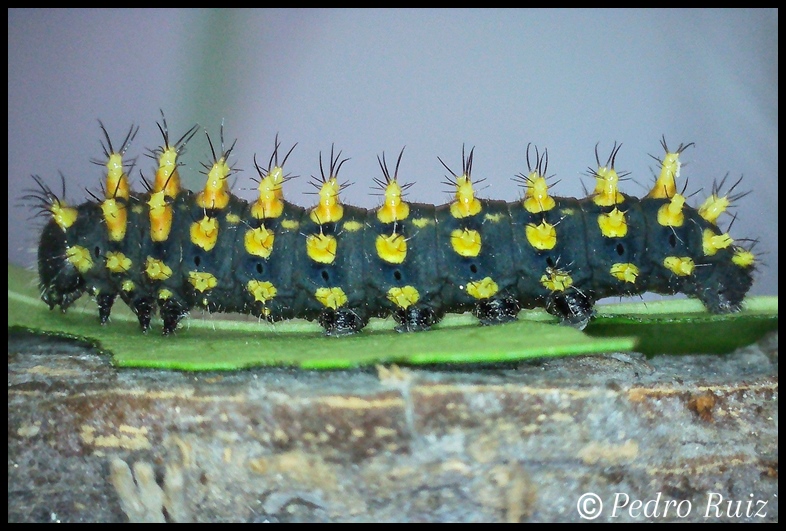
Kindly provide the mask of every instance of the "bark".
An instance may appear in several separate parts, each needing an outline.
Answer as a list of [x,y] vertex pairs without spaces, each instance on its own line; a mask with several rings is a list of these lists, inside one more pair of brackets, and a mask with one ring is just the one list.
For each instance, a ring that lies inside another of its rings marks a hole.
[[[610,354],[483,366],[384,367],[326,372],[266,368],[234,372],[194,373],[114,368],[109,358],[74,342],[21,335],[9,336],[8,387],[8,521],[243,521],[582,521],[577,508],[582,494],[595,493],[603,506],[595,521],[778,521],[778,361],[776,332],[753,346],[722,356]],[[585,498],[584,510],[600,507]]]

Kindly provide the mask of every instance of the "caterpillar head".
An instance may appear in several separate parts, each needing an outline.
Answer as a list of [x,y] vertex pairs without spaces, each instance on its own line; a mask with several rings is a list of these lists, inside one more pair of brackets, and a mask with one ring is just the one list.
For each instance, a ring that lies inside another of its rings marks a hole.
[[[62,192],[59,196],[37,175],[31,176],[38,187],[29,190],[23,199],[30,202],[36,211],[36,215],[47,219],[41,235],[38,252],[39,285],[42,298],[51,309],[58,305],[64,310],[80,297],[86,289],[85,279],[77,268],[75,252],[69,251],[68,234],[79,218],[78,209],[70,206],[65,201],[65,177],[61,172]],[[68,258],[73,255],[74,260]]]
[[38,249],[38,261],[39,283],[42,300],[52,309],[56,306],[60,306],[62,310],[66,309],[83,294],[86,288],[85,279],[72,258],[69,258],[75,254],[68,245],[66,234],[55,220],[51,220],[44,228]]
[[[721,314],[735,312],[742,308],[742,303],[753,282],[754,258],[752,253],[744,248],[735,246],[726,253],[723,259],[713,260],[712,264],[705,267],[697,267],[694,282],[694,293],[711,313]],[[727,259],[730,254],[731,258]]]

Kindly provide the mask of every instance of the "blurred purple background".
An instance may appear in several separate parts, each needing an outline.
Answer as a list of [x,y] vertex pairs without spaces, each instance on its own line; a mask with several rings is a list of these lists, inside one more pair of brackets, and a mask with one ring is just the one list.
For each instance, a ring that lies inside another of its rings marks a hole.
[[[286,198],[303,206],[313,203],[308,176],[319,174],[318,156],[333,144],[351,159],[342,167],[341,178],[354,183],[343,195],[345,202],[373,208],[380,198],[371,195],[374,177],[381,177],[376,157],[384,151],[390,164],[406,144],[399,174],[403,182],[414,182],[408,197],[413,201],[443,203],[450,199],[438,155],[452,168],[461,168],[461,145],[476,146],[473,177],[486,179],[481,196],[512,201],[522,193],[511,177],[526,170],[525,149],[529,141],[549,150],[549,173],[560,179],[555,195],[581,195],[594,184],[583,173],[594,164],[594,146],[606,157],[615,141],[624,143],[616,161],[617,170],[632,172],[622,191],[641,196],[651,183],[663,134],[671,146],[695,141],[683,157],[689,193],[700,191],[689,202],[698,204],[728,171],[732,182],[744,174],[743,189],[752,191],[737,206],[732,237],[759,239],[754,249],[762,262],[752,293],[778,294],[778,9],[682,10],[8,10],[8,260],[31,267],[42,221],[19,201],[36,174],[59,191],[61,170],[67,178],[67,199],[79,204],[100,187],[102,169],[88,161],[101,156],[99,118],[119,144],[133,122],[142,127],[128,154],[139,158],[131,180],[141,190],[139,170],[151,177],[155,163],[141,154],[160,144],[156,123],[162,108],[175,138],[197,122],[217,140],[222,118],[228,143],[238,138],[233,159],[239,169],[233,190],[247,199],[254,198],[253,154],[266,164],[277,132],[285,148],[299,142],[285,169],[302,177],[286,183]],[[189,188],[202,187],[201,164],[209,153],[203,132],[190,143],[182,172]]]

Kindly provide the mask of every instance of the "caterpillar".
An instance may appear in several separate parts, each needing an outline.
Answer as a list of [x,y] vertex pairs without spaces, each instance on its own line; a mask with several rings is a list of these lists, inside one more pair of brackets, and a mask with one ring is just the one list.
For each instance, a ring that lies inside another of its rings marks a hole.
[[107,168],[102,193],[75,207],[65,201],[65,177],[60,197],[37,175],[32,176],[38,186],[26,196],[46,219],[38,249],[39,286],[43,302],[64,311],[86,292],[96,299],[100,323],[106,324],[117,296],[133,310],[146,333],[156,312],[161,316],[164,334],[172,334],[191,309],[251,314],[271,322],[295,318],[317,320],[327,336],[341,336],[361,331],[372,317],[393,317],[400,332],[428,330],[448,312],[472,312],[483,325],[513,321],[523,308],[543,307],[563,323],[583,329],[594,315],[594,303],[603,297],[682,293],[699,299],[711,313],[737,312],[752,283],[756,260],[749,245],[738,243],[718,227],[718,219],[742,193],[733,193],[739,181],[723,193],[725,177],[697,209],[687,204],[684,188],[678,191],[682,152],[693,144],[670,149],[662,137],[663,154],[653,188],[641,199],[621,192],[618,184],[628,174],[614,170],[621,143],[602,161],[595,146],[594,189],[583,199],[553,196],[547,151],[527,144],[525,156],[528,171],[514,177],[524,192],[511,202],[478,197],[472,172],[474,149],[462,151],[461,170],[455,172],[438,156],[448,173],[445,183],[454,189],[451,202],[438,206],[407,201],[408,184],[398,180],[403,148],[393,166],[389,166],[384,153],[377,157],[382,176],[373,179],[383,199],[377,208],[365,209],[341,202],[339,173],[346,160],[331,147],[329,159],[319,154],[319,175],[311,178],[319,201],[307,209],[284,199],[283,186],[292,176],[282,169],[296,145],[284,153],[277,136],[267,165],[261,167],[254,155],[258,199],[249,202],[231,194],[228,177],[235,172],[229,161],[235,143],[226,149],[221,128],[221,150],[217,153],[206,131],[213,159],[203,164],[207,180],[201,192],[181,188],[179,158],[199,128],[196,124],[172,143],[164,115],[157,125],[164,143],[149,154],[158,164],[152,183],[142,177],[146,192],[131,191],[128,174],[134,166],[124,158],[139,128],[132,127],[117,150],[102,123],[104,159],[93,161]]

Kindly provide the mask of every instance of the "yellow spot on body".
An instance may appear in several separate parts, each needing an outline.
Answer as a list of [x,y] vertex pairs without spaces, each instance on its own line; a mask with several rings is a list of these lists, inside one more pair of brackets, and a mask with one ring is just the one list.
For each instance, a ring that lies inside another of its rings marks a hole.
[[255,229],[249,230],[245,233],[244,241],[245,251],[249,254],[263,258],[267,258],[271,255],[275,238],[275,234],[263,226],[261,226]]
[[106,184],[106,199],[128,199],[130,194],[130,186],[127,177],[123,168],[122,154],[118,153],[112,153],[108,158],[106,165],[107,169]]
[[125,279],[122,283],[121,285],[121,289],[125,292],[129,293],[135,290],[135,286],[134,282],[129,279]]
[[469,295],[477,299],[486,299],[496,294],[499,289],[497,283],[490,277],[486,277],[479,281],[472,281],[467,284],[466,290]]
[[683,209],[685,202],[685,197],[680,194],[675,194],[670,200],[670,201],[659,208],[657,216],[658,223],[663,226],[680,227],[684,221],[684,216]]
[[66,249],[66,259],[81,273],[85,273],[93,267],[93,261],[89,251],[85,248],[77,245],[78,246],[71,246]]
[[133,262],[121,252],[108,252],[106,256],[106,267],[110,272],[117,273],[124,273],[128,272]]
[[359,222],[355,221],[348,221],[343,224],[343,229],[347,231],[348,232],[356,232],[362,229],[363,228],[363,224]]
[[218,219],[205,216],[202,220],[192,223],[190,230],[190,236],[191,242],[207,251],[212,250],[217,242],[218,234]]
[[273,299],[277,294],[277,290],[272,283],[268,281],[250,280],[246,286],[247,291],[254,296],[255,300],[262,303],[265,303]]
[[718,250],[727,248],[733,244],[734,240],[730,237],[728,233],[724,233],[719,235],[715,234],[711,229],[704,229],[702,239],[704,255],[708,256],[715,255]]
[[281,227],[288,230],[295,230],[299,228],[300,224],[297,220],[286,219],[281,221]]
[[598,214],[598,222],[602,235],[609,238],[623,237],[627,234],[628,228],[625,218],[625,213],[615,207],[611,212]]
[[387,298],[397,306],[400,308],[405,309],[415,304],[419,301],[419,293],[417,289],[412,286],[408,285],[401,287],[393,287],[388,290],[387,294]]
[[200,292],[204,292],[214,288],[217,284],[217,280],[215,276],[208,272],[190,271],[188,281],[194,288]]
[[547,268],[546,272],[547,273],[541,276],[540,281],[543,286],[553,292],[559,292],[564,291],[570,287],[573,283],[572,277],[565,272],[552,268]]
[[231,169],[223,157],[216,162],[212,166],[208,174],[204,190],[198,193],[196,199],[196,204],[202,208],[211,209],[222,209],[226,207],[230,199],[230,195],[227,189],[226,181]]
[[162,301],[164,301],[168,300],[173,297],[173,292],[168,289],[164,288],[158,291],[158,299]]
[[612,206],[620,204],[624,201],[624,196],[619,192],[618,187],[619,177],[616,171],[610,167],[603,166],[598,168],[595,175],[596,181],[596,186],[593,197],[593,202],[599,206]]
[[389,263],[400,264],[405,260],[407,252],[407,246],[406,239],[400,234],[394,232],[390,235],[379,235],[376,239],[376,250],[379,257],[383,260]]
[[494,223],[496,223],[503,219],[504,216],[501,214],[485,214],[484,219],[484,221],[488,221]]
[[429,225],[434,223],[434,220],[430,218],[416,218],[412,220],[413,225],[419,228],[424,228]]
[[478,231],[464,228],[466,229],[456,229],[451,232],[451,244],[454,251],[461,256],[468,257],[476,257],[480,252],[482,245],[481,236]]
[[326,235],[321,233],[307,236],[306,241],[307,255],[313,260],[320,263],[328,264],[332,263],[335,259],[337,247],[337,241],[335,237],[331,235]]
[[679,152],[671,153],[667,152],[663,160],[660,173],[652,189],[646,197],[663,199],[675,196],[676,191],[676,181],[680,174],[681,164],[679,160]]
[[335,177],[332,177],[324,182],[319,192],[319,204],[310,211],[310,219],[315,223],[320,224],[339,221],[343,216],[343,207],[339,201],[339,195],[340,185]]
[[752,266],[755,262],[755,258],[753,254],[749,251],[740,247],[736,247],[732,258],[732,262],[737,265],[741,267],[746,268]]
[[120,203],[116,200],[111,198],[105,200],[101,203],[101,207],[109,235],[110,241],[122,241],[126,233],[127,219],[127,214],[126,205]]
[[692,274],[695,266],[694,261],[689,257],[681,257],[671,256],[665,258],[663,262],[664,267],[671,271],[678,276],[688,276]]
[[550,250],[556,245],[557,237],[555,227],[544,220],[538,225],[535,225],[531,223],[526,226],[525,231],[527,239],[532,247],[539,250]]
[[468,175],[462,175],[456,179],[456,191],[455,196],[456,200],[450,206],[451,215],[455,218],[459,219],[477,214],[481,211],[481,203],[474,195],[474,190],[470,179]]
[[639,269],[635,264],[629,263],[614,263],[610,269],[610,274],[619,280],[634,284],[639,274]]
[[348,300],[346,295],[341,287],[332,287],[330,288],[318,288],[315,292],[315,298],[326,307],[334,309],[337,309],[345,304]]
[[52,214],[54,220],[61,229],[65,231],[74,224],[78,216],[77,209],[66,206],[64,203],[56,202],[50,206],[50,211]]
[[236,214],[228,214],[225,218],[228,224],[233,225],[237,225],[241,220],[240,216]]
[[707,221],[714,224],[717,224],[717,220],[720,215],[726,211],[730,204],[728,197],[720,197],[714,194],[705,200],[698,210],[700,216]]
[[536,172],[532,172],[527,180],[525,196],[523,203],[526,210],[531,213],[538,213],[550,210],[555,207],[555,201],[548,193],[548,185],[545,178]]
[[146,276],[152,280],[156,280],[160,281],[168,279],[172,276],[172,270],[161,260],[148,256],[146,260],[145,269]]

